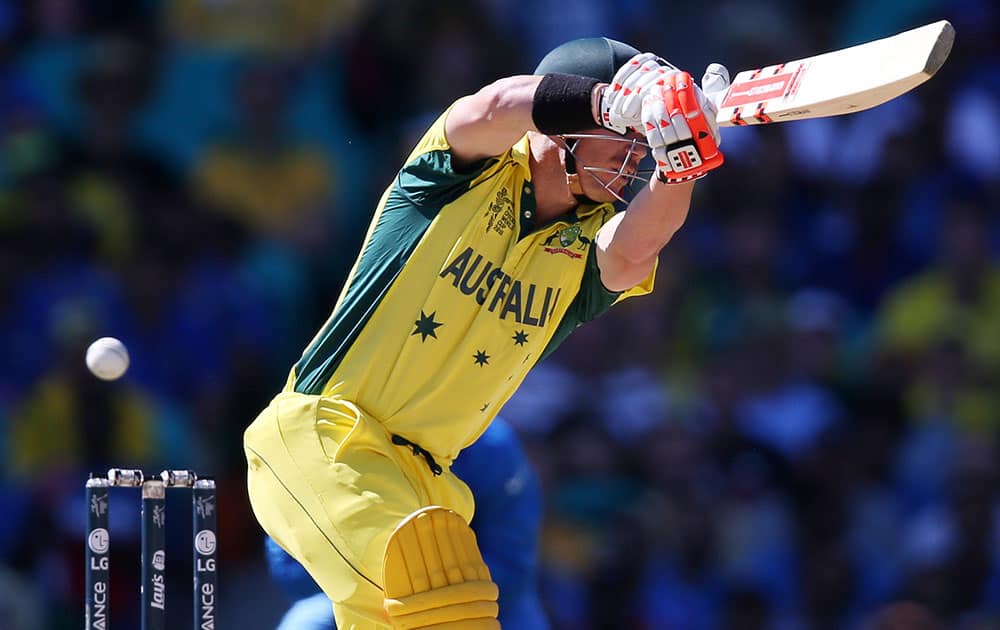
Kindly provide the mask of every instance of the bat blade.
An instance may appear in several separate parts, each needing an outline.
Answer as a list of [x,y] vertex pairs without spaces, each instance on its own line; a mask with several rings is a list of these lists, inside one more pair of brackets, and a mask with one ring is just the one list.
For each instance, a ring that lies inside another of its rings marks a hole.
[[947,59],[954,41],[955,31],[950,22],[942,20],[889,37],[810,57],[738,73],[727,90],[715,98],[719,109],[717,119],[720,126],[752,125],[846,114],[874,107],[914,89],[935,74]]

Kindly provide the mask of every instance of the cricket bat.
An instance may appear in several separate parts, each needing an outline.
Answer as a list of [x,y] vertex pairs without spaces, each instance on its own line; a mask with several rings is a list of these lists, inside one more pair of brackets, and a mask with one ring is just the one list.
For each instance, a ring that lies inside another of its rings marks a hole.
[[885,38],[799,60],[790,61],[758,69],[738,72],[727,90],[714,97],[718,108],[717,122],[721,126],[753,125],[846,114],[870,108],[902,95],[923,83],[938,71],[950,53],[955,35],[954,29],[948,21],[943,20]]

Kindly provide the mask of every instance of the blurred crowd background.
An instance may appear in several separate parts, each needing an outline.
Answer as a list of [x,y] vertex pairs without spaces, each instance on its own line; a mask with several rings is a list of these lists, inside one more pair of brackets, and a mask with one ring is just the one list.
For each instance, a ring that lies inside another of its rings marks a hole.
[[[83,609],[83,484],[87,473],[111,467],[188,468],[216,476],[220,486],[221,626],[271,628],[287,603],[265,574],[261,536],[245,498],[241,431],[284,382],[285,373],[332,308],[379,196],[422,128],[454,99],[502,75],[529,72],[548,49],[575,36],[607,35],[656,52],[696,75],[712,60],[736,70],[816,54],[946,17],[959,33],[952,57],[933,81],[889,105],[848,117],[724,131],[725,167],[699,183],[689,222],[662,255],[656,290],[583,327],[533,373],[502,414],[516,426],[542,479],[546,505],[539,585],[554,629],[1000,629],[1000,493],[997,444],[1000,396],[1000,8],[989,0],[763,0],[696,3],[641,0],[60,0],[0,1],[0,580],[0,629],[79,628]],[[112,616],[118,627],[137,627],[138,497],[116,490],[112,503]],[[184,498],[170,503],[172,627],[189,627],[190,526]],[[133,366],[124,380],[105,384],[85,372],[84,347],[104,334],[120,337],[130,348]]]

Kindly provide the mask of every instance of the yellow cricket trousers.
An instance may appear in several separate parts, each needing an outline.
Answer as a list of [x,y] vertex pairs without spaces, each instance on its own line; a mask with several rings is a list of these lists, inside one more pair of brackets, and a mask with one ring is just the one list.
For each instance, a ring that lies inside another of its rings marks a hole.
[[470,523],[475,505],[470,489],[445,466],[442,475],[433,475],[424,457],[414,456],[409,448],[393,445],[383,426],[348,400],[289,392],[278,395],[244,432],[244,446],[248,464],[248,490],[253,511],[263,530],[304,566],[333,602],[338,630],[381,630],[389,628],[383,609],[382,561],[388,536],[403,519],[423,506],[440,505],[454,510]]

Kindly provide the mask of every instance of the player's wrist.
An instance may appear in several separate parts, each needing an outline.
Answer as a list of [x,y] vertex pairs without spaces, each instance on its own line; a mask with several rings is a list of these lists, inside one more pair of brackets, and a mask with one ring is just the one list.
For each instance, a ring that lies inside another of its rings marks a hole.
[[655,175],[657,181],[665,185],[675,186],[685,184],[692,184],[696,181],[703,178],[708,175],[708,171],[701,171],[680,176],[657,169]]
[[532,106],[532,121],[538,131],[547,135],[554,135],[580,132],[594,127],[594,98],[595,88],[600,82],[594,78],[562,73],[549,73],[544,75],[535,90]]

